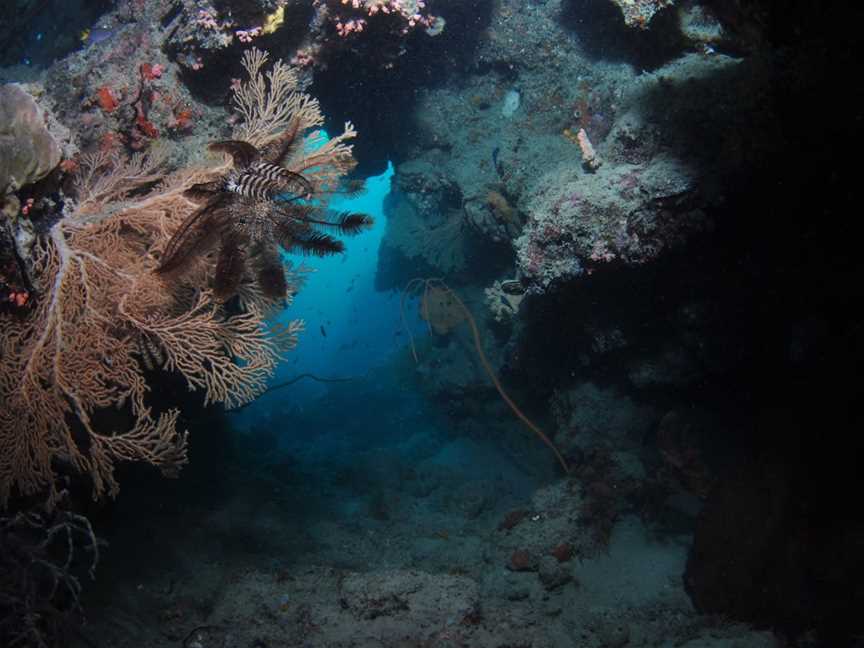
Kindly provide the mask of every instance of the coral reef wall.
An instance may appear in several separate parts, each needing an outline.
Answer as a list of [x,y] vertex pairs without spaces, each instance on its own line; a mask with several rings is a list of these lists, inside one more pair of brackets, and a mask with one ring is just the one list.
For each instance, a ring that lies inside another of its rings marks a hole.
[[[342,249],[324,230],[350,233],[369,223],[363,215],[331,213],[329,197],[361,191],[360,177],[394,164],[374,284],[395,293],[409,327],[393,333],[393,362],[360,378],[342,375],[336,348],[331,382],[287,365],[283,388],[303,378],[328,387],[320,402],[292,402],[284,390],[267,397],[267,414],[199,449],[206,465],[195,483],[210,499],[145,481],[128,508],[130,547],[183,547],[192,557],[174,574],[161,569],[137,592],[153,622],[135,635],[104,619],[99,628],[157,646],[207,638],[267,646],[291,637],[332,645],[604,646],[675,641],[683,645],[850,645],[861,635],[862,519],[850,498],[861,491],[860,393],[860,246],[854,233],[859,169],[838,153],[858,150],[863,122],[855,92],[862,11],[830,4],[670,0],[120,0],[112,4],[18,0],[0,27],[0,325],[0,550],[20,592],[35,581],[23,565],[39,560],[72,595],[37,603],[78,613],[78,586],[62,551],[46,552],[43,537],[69,537],[95,553],[92,528],[77,517],[84,499],[117,493],[123,464],[137,462],[174,474],[187,460],[193,420],[204,404],[245,405],[267,389],[267,380],[302,328],[290,310],[269,326],[307,275],[281,266],[280,249],[315,254]],[[0,585],[0,643],[18,641],[33,604]],[[26,626],[28,637],[63,632],[47,623]],[[277,177],[292,189],[280,206],[274,187]],[[265,71],[263,51],[287,64]],[[256,557],[231,564],[237,546]],[[324,345],[330,329],[323,321],[314,333]],[[713,614],[773,632],[722,623]]]

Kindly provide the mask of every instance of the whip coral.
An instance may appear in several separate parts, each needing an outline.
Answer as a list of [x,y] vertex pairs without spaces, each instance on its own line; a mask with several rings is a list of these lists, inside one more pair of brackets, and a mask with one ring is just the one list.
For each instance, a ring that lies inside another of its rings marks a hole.
[[549,437],[530,419],[520,409],[504,389],[483,349],[480,333],[476,321],[468,308],[459,296],[441,279],[423,279],[417,278],[410,281],[403,292],[400,308],[404,326],[408,332],[411,349],[415,362],[419,361],[413,338],[405,322],[404,307],[406,298],[420,295],[420,314],[422,318],[436,334],[444,335],[464,321],[468,323],[477,355],[484,370],[498,393],[517,418],[537,436],[552,452],[566,474],[570,471],[566,461]]

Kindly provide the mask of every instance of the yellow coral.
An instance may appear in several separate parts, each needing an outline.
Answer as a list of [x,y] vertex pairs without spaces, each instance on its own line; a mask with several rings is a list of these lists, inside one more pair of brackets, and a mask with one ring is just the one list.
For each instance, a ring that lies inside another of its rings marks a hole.
[[271,34],[281,27],[284,22],[284,6],[279,6],[273,13],[265,17],[265,20],[262,29],[262,34]]

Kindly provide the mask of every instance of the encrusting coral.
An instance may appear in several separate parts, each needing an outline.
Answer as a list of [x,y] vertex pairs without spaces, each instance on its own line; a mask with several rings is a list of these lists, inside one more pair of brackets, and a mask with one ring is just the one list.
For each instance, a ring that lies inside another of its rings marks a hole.
[[[201,253],[182,273],[167,280],[156,271],[174,233],[202,206],[188,195],[191,188],[223,178],[232,164],[227,159],[206,168],[185,168],[164,176],[159,149],[124,160],[115,154],[103,153],[82,157],[77,204],[46,231],[34,237],[25,263],[36,290],[28,311],[14,315],[0,312],[0,508],[14,495],[47,494],[49,504],[57,499],[57,472],[77,471],[92,478],[94,498],[118,493],[113,465],[122,460],[148,461],[170,475],[187,462],[187,434],[178,429],[178,409],[155,411],[147,399],[151,368],[180,374],[191,390],[203,390],[204,402],[236,407],[260,395],[281,354],[294,345],[303,322],[297,321],[278,331],[266,327],[265,313],[284,302],[263,291],[259,282],[244,273],[237,278],[236,299],[228,306],[214,294],[213,278],[217,260],[212,253]],[[261,150],[277,140],[292,123],[298,132],[296,173],[303,173],[321,202],[353,165],[351,147],[344,142],[356,134],[348,123],[344,133],[325,142],[320,131],[305,132],[323,122],[317,101],[297,90],[297,76],[279,61],[264,78],[266,54],[253,49],[243,59],[251,78],[234,92],[243,122],[233,136]],[[289,269],[283,278],[289,302],[299,277]]]
[[57,166],[61,157],[61,148],[51,135],[45,125],[45,116],[32,97],[26,91],[16,84],[0,85],[0,199],[5,193],[15,191],[25,185],[41,179]]

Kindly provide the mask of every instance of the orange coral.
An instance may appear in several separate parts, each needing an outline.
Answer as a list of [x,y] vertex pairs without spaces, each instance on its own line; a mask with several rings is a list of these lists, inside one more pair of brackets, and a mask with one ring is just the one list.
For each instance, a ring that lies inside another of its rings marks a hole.
[[140,131],[148,137],[152,139],[155,139],[159,137],[159,132],[153,123],[141,114],[139,114],[136,119],[136,124]]
[[153,65],[149,63],[143,63],[140,67],[140,73],[143,79],[148,80],[153,80],[161,77],[163,72],[163,67],[159,64]]
[[99,141],[99,150],[102,152],[109,152],[118,148],[124,144],[124,137],[118,133],[113,131],[109,131],[101,134]]
[[192,119],[194,115],[193,111],[189,109],[181,109],[174,114],[174,123],[170,126],[177,130],[185,130],[192,127]]
[[107,113],[111,113],[119,107],[119,101],[109,86],[101,86],[96,93],[96,102],[103,111]]
[[73,173],[77,171],[79,167],[79,164],[77,160],[73,158],[69,158],[61,161],[59,166],[61,170],[66,173]]

